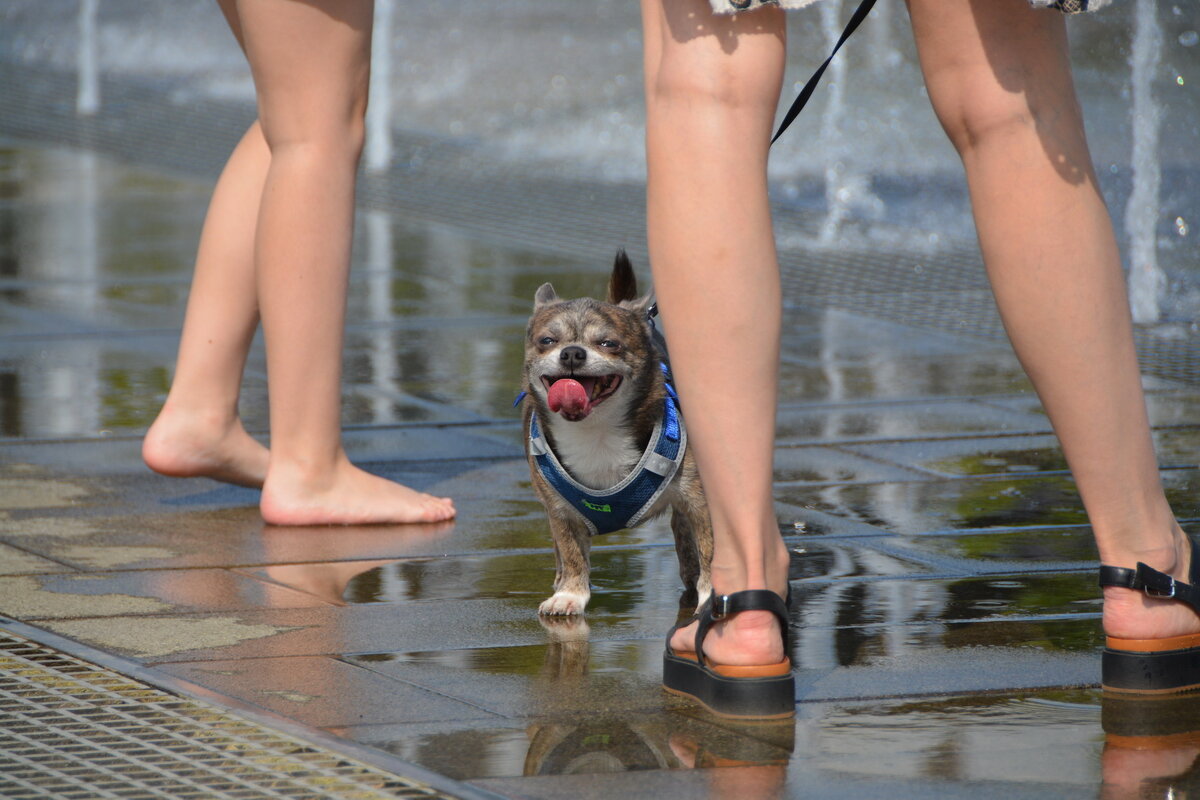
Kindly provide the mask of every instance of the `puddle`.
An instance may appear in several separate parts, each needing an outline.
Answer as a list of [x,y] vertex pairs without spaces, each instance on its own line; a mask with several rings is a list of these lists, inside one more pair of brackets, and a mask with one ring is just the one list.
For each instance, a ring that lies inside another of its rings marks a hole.
[[956,457],[931,461],[921,465],[927,468],[950,474],[971,475],[1056,471],[1067,470],[1067,464],[1060,448],[1055,445],[1042,448],[1019,450],[1008,450],[990,449]]
[[846,791],[845,780],[852,780],[862,796],[889,796],[884,788],[918,790],[926,796],[961,796],[955,790],[974,784],[1024,797],[1079,796],[1095,790],[1101,779],[1132,778],[1138,768],[1115,760],[1101,730],[1102,711],[1098,692],[1049,691],[920,701],[801,704],[795,721],[749,725],[677,709],[658,713],[593,713],[585,717],[539,716],[521,722],[477,721],[420,726],[385,726],[354,728],[338,732],[461,780],[526,776],[605,775],[606,787],[636,793],[638,784],[613,784],[612,775],[635,772],[643,789],[668,796],[679,791],[684,773],[697,768],[715,797],[831,796],[831,790]]
[[[369,562],[354,561],[250,568],[241,570],[258,578],[303,591],[331,602],[358,605],[489,599],[493,600],[540,601],[551,594],[555,568],[553,552],[546,550],[535,553],[432,557]],[[648,608],[690,608],[694,601],[685,594],[673,547],[631,548],[607,546],[592,549],[592,594],[587,614],[604,619],[635,619]],[[922,565],[871,549],[828,543],[806,541],[792,548],[789,580],[908,575],[928,570]]]
[[[867,339],[858,331],[839,329],[834,337],[785,355],[780,374],[781,399],[785,402],[867,400],[888,398],[990,396],[1032,393],[1032,387],[1012,355],[1001,352],[961,356],[900,354],[880,352],[888,343]],[[846,356],[840,352],[847,338],[852,343],[859,338],[877,347],[869,357],[853,354]],[[825,347],[833,353],[825,363],[796,358],[794,354],[818,352]]]
[[776,447],[774,459],[774,479],[776,484],[791,483],[823,483],[874,482],[918,477],[916,473],[871,459],[863,458],[830,448]]
[[836,406],[816,409],[782,407],[778,415],[777,436],[780,442],[908,438],[919,438],[937,434],[997,433],[1048,429],[1045,421],[969,402],[931,402],[921,404],[863,405]]
[[939,481],[831,487],[821,489],[783,488],[776,498],[792,504],[857,521],[898,533],[915,534],[947,529],[1086,524],[1087,520],[1072,480],[1067,476],[1050,476],[1022,479]]
[[385,731],[351,731],[351,735],[365,735],[372,745],[384,747],[444,774],[463,779],[486,777],[607,774],[726,766],[751,767],[785,767],[795,747],[794,722],[747,725],[701,719],[677,712],[655,715],[632,713],[617,716],[599,711],[584,718],[542,717],[510,728],[496,723],[478,723],[455,730],[387,740]]
[[1093,567],[1097,559],[1097,552],[1090,528],[1082,526],[1068,529],[1041,529],[1025,532],[974,533],[960,536],[946,535],[905,537],[897,542],[888,541],[890,545],[915,554],[967,560],[972,562],[965,568],[999,570],[1006,567],[1015,571],[1039,567],[1046,563],[1061,567],[1072,562],[1079,567]]

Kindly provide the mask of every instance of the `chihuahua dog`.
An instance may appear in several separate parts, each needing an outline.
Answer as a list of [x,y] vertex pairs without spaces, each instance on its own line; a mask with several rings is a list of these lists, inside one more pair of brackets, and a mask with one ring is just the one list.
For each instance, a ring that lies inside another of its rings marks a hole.
[[686,595],[702,604],[711,590],[712,529],[706,501],[669,375],[664,349],[652,324],[653,295],[638,297],[636,279],[627,255],[621,250],[615,260],[606,303],[590,298],[562,300],[549,282],[538,288],[526,335],[523,389],[526,451],[535,492],[545,507],[555,548],[557,568],[553,595],[539,606],[539,615],[582,615],[590,596],[590,537],[632,527],[672,509],[671,525]]

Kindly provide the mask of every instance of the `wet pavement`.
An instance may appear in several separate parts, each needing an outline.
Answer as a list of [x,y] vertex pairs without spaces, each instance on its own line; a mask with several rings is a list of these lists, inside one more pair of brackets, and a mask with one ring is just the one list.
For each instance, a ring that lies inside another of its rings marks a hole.
[[[1100,633],[1094,549],[1082,508],[1044,414],[992,317],[972,317],[950,330],[880,306],[878,283],[903,254],[829,251],[790,271],[776,472],[779,521],[790,549],[798,715],[786,723],[747,725],[716,719],[659,689],[662,637],[682,611],[670,531],[662,521],[596,541],[593,596],[585,620],[541,620],[535,612],[553,580],[554,558],[543,513],[531,491],[513,399],[518,389],[524,321],[537,285],[550,279],[564,296],[602,292],[613,248],[628,243],[646,277],[636,187],[594,186],[572,209],[593,203],[597,217],[573,245],[569,229],[546,235],[493,222],[549,213],[574,183],[531,208],[487,206],[484,175],[473,197],[494,217],[437,223],[384,179],[368,180],[356,243],[344,392],[347,449],[355,460],[380,474],[456,499],[460,517],[445,525],[292,529],[263,526],[254,491],[153,475],[140,463],[138,444],[168,388],[198,230],[211,187],[210,161],[245,109],[235,104],[191,162],[169,170],[159,160],[176,140],[159,130],[137,129],[147,157],[133,159],[84,123],[33,139],[28,125],[62,112],[48,103],[0,125],[0,616],[88,647],[182,691],[267,714],[450,778],[473,791],[515,798],[666,797],[1163,797],[1200,788],[1200,699],[1138,702],[1105,699],[1098,690]],[[1177,513],[1200,533],[1200,405],[1194,384],[1158,374],[1145,379],[1164,480]],[[952,246],[922,261],[953,277],[932,306],[969,308],[981,291],[978,267]],[[249,430],[266,435],[265,363],[256,344],[240,402]],[[864,274],[852,280],[838,270],[857,259]]]
[[[139,438],[167,390],[194,239],[209,186],[116,163],[93,153],[9,141],[0,151],[5,229],[0,304],[3,463],[0,467],[0,613],[246,706],[256,707],[482,788],[513,797],[818,794],[1059,797],[1094,792],[1100,784],[1186,771],[1200,744],[1174,730],[1157,751],[1105,732],[1120,720],[1097,690],[1100,638],[1093,546],[1078,499],[1044,417],[1006,347],[832,310],[794,308],[788,320],[777,468],[779,515],[792,555],[798,718],[782,725],[739,726],[711,718],[659,690],[661,635],[678,617],[681,597],[669,532],[661,522],[596,542],[593,599],[585,620],[548,622],[535,615],[555,569],[544,517],[531,492],[512,400],[518,380],[523,314],[535,286],[548,277],[578,293],[603,285],[606,266],[523,252],[373,211],[364,214],[352,293],[344,410],[351,456],[380,473],[457,498],[461,517],[448,525],[293,529],[263,526],[253,491],[152,475],[138,461]],[[1200,407],[1192,386],[1146,379],[1168,489],[1181,516],[1199,520],[1195,442],[1200,435]],[[255,350],[242,403],[251,429],[265,430],[263,362]],[[1186,704],[1163,723],[1174,725],[1200,711]]]

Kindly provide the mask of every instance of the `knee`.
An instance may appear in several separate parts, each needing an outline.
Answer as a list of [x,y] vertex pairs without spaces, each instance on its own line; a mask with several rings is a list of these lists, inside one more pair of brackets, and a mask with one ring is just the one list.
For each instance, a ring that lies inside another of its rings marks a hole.
[[283,120],[274,120],[264,115],[261,120],[264,137],[273,157],[286,156],[310,157],[327,164],[355,167],[360,159],[365,140],[365,130],[364,111],[353,107],[340,111],[329,109],[326,113]]
[[1022,104],[1007,104],[975,107],[971,103],[952,114],[939,115],[946,134],[960,155],[965,155],[990,141],[1028,132],[1035,132],[1037,128],[1037,118],[1035,112]]
[[664,58],[647,82],[648,105],[653,110],[685,109],[690,112],[708,115],[735,114],[758,114],[773,117],[779,100],[780,79],[770,71],[741,64],[735,56],[724,54],[705,59]]
[[930,87],[930,95],[938,118],[949,139],[960,155],[966,155],[991,142],[1027,135],[1036,135],[1049,124],[1057,124],[1048,115],[1063,117],[1067,109],[1052,107],[1040,102],[1035,92],[1029,90],[1011,91],[996,89],[989,91],[975,91],[965,85],[951,89]]

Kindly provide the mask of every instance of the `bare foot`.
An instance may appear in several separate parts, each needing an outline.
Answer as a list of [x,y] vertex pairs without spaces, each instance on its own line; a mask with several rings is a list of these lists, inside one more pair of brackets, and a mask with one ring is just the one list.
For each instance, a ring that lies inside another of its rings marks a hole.
[[450,498],[435,497],[361,470],[343,458],[328,476],[310,477],[290,466],[272,466],[263,487],[260,508],[265,522],[277,525],[336,525],[434,522],[452,519],[457,514]]
[[[1200,633],[1200,616],[1186,604],[1175,600],[1149,597],[1143,591],[1114,587],[1104,587],[1103,628],[1108,636],[1125,639],[1156,639]],[[1177,528],[1174,553],[1169,552],[1156,559],[1149,556],[1141,559],[1150,566],[1185,582],[1189,582],[1191,547],[1184,533]],[[1136,563],[1135,559],[1132,563],[1114,563],[1110,565],[1132,568]]]
[[[704,654],[709,660],[717,664],[732,666],[738,665],[753,666],[779,663],[785,656],[779,622],[770,611],[743,611],[723,620],[716,622],[706,636],[703,644]],[[670,641],[670,649],[675,652],[690,652],[694,650],[697,622],[677,631]]]
[[247,434],[239,419],[219,420],[175,410],[166,405],[143,438],[142,455],[145,462],[154,472],[173,477],[204,477],[249,488],[261,488],[265,479],[269,457],[267,448]]

